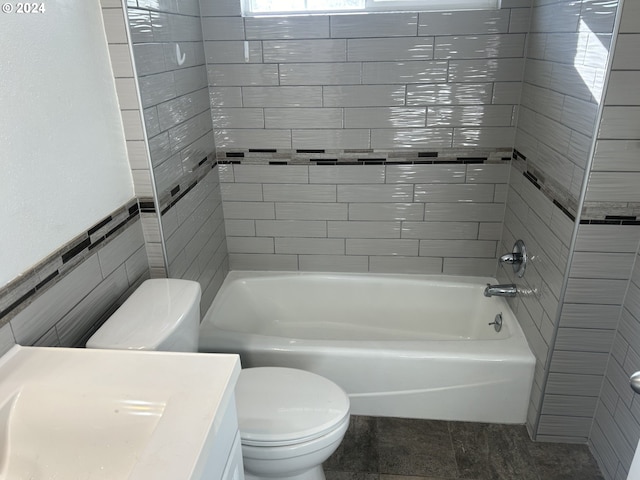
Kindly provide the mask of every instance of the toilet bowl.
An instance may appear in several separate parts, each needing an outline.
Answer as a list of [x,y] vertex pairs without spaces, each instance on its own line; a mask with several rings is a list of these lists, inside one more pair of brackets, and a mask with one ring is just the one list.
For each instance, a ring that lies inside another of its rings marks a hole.
[[[349,423],[349,398],[341,388],[324,377],[301,370],[277,367],[259,367],[242,370],[235,391],[245,474],[248,480],[325,480],[321,464],[336,450],[343,438]],[[197,352],[200,313],[199,307],[201,292],[198,282],[175,279],[154,279],[145,281],[87,342],[87,348],[154,350],[192,352]]]

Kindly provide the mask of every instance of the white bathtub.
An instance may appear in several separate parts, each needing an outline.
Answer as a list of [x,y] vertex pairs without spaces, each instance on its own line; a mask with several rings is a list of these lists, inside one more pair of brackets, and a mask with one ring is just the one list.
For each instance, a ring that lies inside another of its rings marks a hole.
[[[503,298],[482,296],[485,284],[496,280],[491,278],[442,276],[257,272],[234,272],[229,273],[201,325],[200,350],[206,352],[240,352],[243,366],[284,366],[308,370],[327,377],[342,387],[350,396],[353,414],[364,415],[504,423],[525,423],[535,361],[514,315]],[[501,312],[505,323],[499,334],[489,324]]]

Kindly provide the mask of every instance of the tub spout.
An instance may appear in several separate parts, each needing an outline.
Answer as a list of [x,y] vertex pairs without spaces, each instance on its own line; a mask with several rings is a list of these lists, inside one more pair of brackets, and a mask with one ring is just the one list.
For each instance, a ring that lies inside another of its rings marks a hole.
[[515,297],[518,293],[516,284],[505,284],[495,285],[487,284],[487,285],[484,291],[484,296],[489,297],[494,296]]

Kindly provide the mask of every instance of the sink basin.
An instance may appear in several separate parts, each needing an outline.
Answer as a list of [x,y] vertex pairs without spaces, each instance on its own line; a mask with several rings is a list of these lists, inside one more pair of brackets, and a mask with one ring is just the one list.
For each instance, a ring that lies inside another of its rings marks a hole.
[[207,449],[219,423],[217,412],[224,410],[232,397],[233,387],[239,373],[239,363],[237,355],[219,355],[129,351],[44,348],[15,346],[0,362],[0,478],[21,479],[157,479],[196,478],[206,459]]

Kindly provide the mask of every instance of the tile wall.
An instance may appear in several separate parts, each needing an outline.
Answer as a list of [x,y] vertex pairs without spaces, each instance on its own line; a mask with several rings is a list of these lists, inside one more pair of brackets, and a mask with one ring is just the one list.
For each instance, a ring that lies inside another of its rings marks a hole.
[[[588,438],[611,341],[615,328],[615,304],[621,305],[622,297],[595,295],[592,287],[600,282],[611,289],[625,273],[620,264],[593,270],[591,262],[602,262],[610,252],[585,249],[578,244],[572,252],[575,221],[603,221],[608,212],[592,210],[592,217],[584,217],[580,195],[585,171],[588,167],[607,71],[608,54],[617,13],[617,1],[535,2],[532,9],[531,34],[525,67],[523,91],[515,143],[516,151],[507,202],[502,248],[508,252],[516,238],[522,238],[528,246],[532,261],[524,279],[514,279],[509,269],[500,269],[498,276],[505,281],[515,281],[527,294],[512,302],[537,360],[536,371],[527,424],[531,434],[539,440],[585,443]],[[594,323],[579,314],[586,311],[594,315],[603,313],[602,328],[594,328]]]
[[[640,104],[637,81],[640,69],[637,52],[640,47],[640,1],[628,0],[624,2],[619,32],[616,41],[612,67],[585,202],[585,211],[601,211],[604,205],[612,214],[627,218],[626,224],[638,215],[638,174],[640,162]],[[625,292],[618,327],[612,340],[612,347],[589,441],[606,479],[625,479],[640,436],[640,398],[629,389],[629,376],[640,369],[640,308],[639,302],[640,276],[637,249],[639,238],[638,227],[602,225],[590,225],[590,229],[597,230],[601,244],[617,246],[622,242],[627,243],[626,255],[619,258],[621,267],[632,271],[629,283],[618,287],[615,292],[618,299],[621,287]],[[580,232],[579,241],[584,237]]]
[[529,1],[509,0],[498,11],[242,18],[239,0],[200,2],[217,158],[225,164],[220,171],[231,269],[288,269],[432,273],[493,274],[507,172],[503,159],[510,156],[522,80],[524,46],[529,19]]
[[406,164],[366,165],[220,165],[224,211],[230,262],[233,269],[250,269],[402,273],[436,273],[493,276],[496,268],[496,245],[501,233],[509,163]]
[[244,18],[240,16],[240,0],[211,1],[203,0],[202,19],[216,146],[220,152],[237,149],[377,149],[487,147],[509,147],[513,142],[515,119],[520,96],[525,39],[529,23],[529,0],[504,0],[500,10],[491,11],[420,13],[385,13],[362,15],[322,15],[316,16]]
[[557,200],[575,216],[583,178],[588,159],[607,70],[607,60],[617,8],[617,0],[599,1],[585,0],[572,2],[561,0],[557,1],[534,1],[522,97],[515,147],[526,161],[526,168],[539,182],[550,196]]
[[101,0],[103,19],[108,46],[124,128],[128,156],[134,182],[135,193],[140,201],[142,209],[140,215],[143,228],[148,259],[152,277],[163,278],[167,275],[160,235],[160,226],[155,207],[152,174],[149,158],[149,150],[146,142],[139,96],[136,84],[136,77],[130,41],[130,34],[121,0]]
[[70,243],[64,246],[0,291],[0,356],[16,343],[23,345],[82,347],[88,338],[149,274],[149,270],[137,200],[133,199],[130,203],[99,222]]
[[226,272],[226,244],[215,155],[214,137],[211,117],[199,5],[197,0],[174,2],[154,2],[143,0],[128,0],[127,16],[144,124],[157,204],[149,206],[152,214],[160,213],[162,230],[149,226],[149,234],[158,242],[164,242],[169,276],[200,281],[203,292],[202,311],[206,311]]

